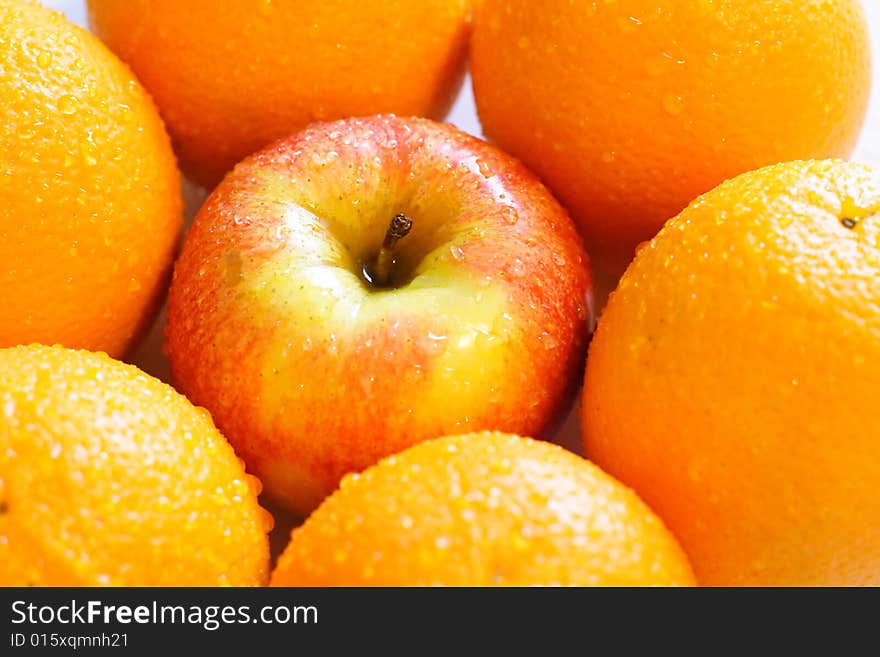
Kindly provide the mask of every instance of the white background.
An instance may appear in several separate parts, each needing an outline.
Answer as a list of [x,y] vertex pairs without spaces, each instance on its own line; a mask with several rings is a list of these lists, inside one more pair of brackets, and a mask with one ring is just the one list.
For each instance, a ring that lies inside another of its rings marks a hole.
[[[880,0],[863,0],[871,24],[874,58],[874,92],[867,122],[858,149],[852,158],[880,166]],[[167,364],[161,353],[161,330],[162,316],[155,329],[133,356],[131,360],[152,374],[168,380]],[[475,109],[469,81],[466,81],[461,93],[448,119],[460,128],[478,136],[482,136]],[[64,11],[71,20],[85,26],[84,2],[80,0],[44,0],[44,4]],[[560,433],[559,442],[577,451],[579,441],[576,414],[574,412]],[[196,190],[189,187],[187,194],[189,217],[197,210],[203,196]]]

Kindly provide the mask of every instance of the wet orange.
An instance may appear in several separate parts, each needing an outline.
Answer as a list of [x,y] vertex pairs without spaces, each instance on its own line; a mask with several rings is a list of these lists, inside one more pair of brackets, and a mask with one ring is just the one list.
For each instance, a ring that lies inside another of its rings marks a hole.
[[577,219],[593,259],[604,269],[619,277],[639,241],[650,239],[665,221],[682,210],[692,199],[737,174],[782,161],[849,156],[863,123],[869,95],[871,58],[866,19],[859,0],[750,0],[573,2],[569,0],[484,0],[475,11],[471,61],[476,99],[485,133],[537,172]]
[[737,177],[694,202],[640,251],[605,308],[589,354],[583,403],[584,448],[588,457],[636,491],[671,528],[690,557],[701,585],[880,585],[880,304],[880,172],[861,165],[827,161],[783,164]]
[[128,69],[93,36],[67,22],[62,15],[25,0],[0,0],[0,211],[0,347],[32,342],[57,343],[122,355],[149,323],[163,294],[182,223],[180,180],[170,143],[152,102]]
[[675,540],[636,495],[581,458],[552,444],[496,433],[482,433],[428,441],[388,458],[359,475],[350,475],[292,536],[291,542],[280,558],[271,583],[277,586],[405,586],[432,585],[471,586],[570,585],[693,585],[692,571]]
[[63,586],[118,585],[202,586],[263,584],[268,576],[269,556],[267,533],[272,518],[258,506],[259,481],[249,476],[205,411],[197,409],[170,387],[130,366],[112,360],[105,355],[54,347],[32,346],[0,349],[0,585],[40,585]]
[[131,66],[156,100],[169,127],[185,172],[197,182],[213,187],[236,162],[278,138],[297,132],[310,122],[385,112],[443,118],[462,81],[469,28],[470,0],[337,0],[329,3],[322,0],[188,0],[88,0],[90,23],[98,35]]

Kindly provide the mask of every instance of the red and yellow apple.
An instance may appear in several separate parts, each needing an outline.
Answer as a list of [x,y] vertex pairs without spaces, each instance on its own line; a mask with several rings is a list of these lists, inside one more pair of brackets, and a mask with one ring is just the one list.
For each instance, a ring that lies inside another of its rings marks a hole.
[[570,218],[540,182],[512,157],[449,126],[422,119],[405,119],[387,115],[317,124],[244,160],[225,178],[197,215],[177,263],[169,301],[166,347],[178,389],[207,409],[272,497],[298,513],[307,513],[335,488],[342,476],[421,441],[445,435],[489,429],[548,438],[568,409],[583,367],[587,340],[595,322],[589,261]]

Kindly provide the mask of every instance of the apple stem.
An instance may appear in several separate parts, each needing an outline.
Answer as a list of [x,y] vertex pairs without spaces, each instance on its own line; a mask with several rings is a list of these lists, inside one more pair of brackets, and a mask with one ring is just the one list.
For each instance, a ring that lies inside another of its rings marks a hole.
[[405,214],[399,213],[393,217],[380,250],[376,258],[371,277],[373,284],[382,287],[388,286],[390,280],[392,267],[394,263],[394,249],[398,241],[408,235],[412,228],[413,222],[411,218]]

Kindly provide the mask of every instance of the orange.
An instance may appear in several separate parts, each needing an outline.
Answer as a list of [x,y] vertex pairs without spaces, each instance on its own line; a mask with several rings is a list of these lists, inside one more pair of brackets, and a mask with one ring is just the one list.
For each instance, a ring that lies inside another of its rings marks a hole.
[[67,22],[62,15],[25,0],[0,0],[0,211],[0,346],[39,342],[106,351],[115,356],[123,355],[149,324],[163,294],[182,224],[180,181],[170,144],[156,109],[128,69],[93,36]]
[[292,540],[280,558],[271,582],[274,586],[460,586],[599,585],[633,586],[693,584],[692,572],[676,541],[637,496],[588,462],[558,446],[495,432],[443,438],[426,442],[384,460],[359,475],[351,475],[292,535]]
[[859,0],[623,0],[600,2],[561,0],[484,0],[475,11],[471,61],[476,101],[486,134],[537,172],[575,216],[592,256],[607,275],[620,276],[638,243],[649,238],[699,194],[740,173],[786,160],[848,156],[854,147],[866,112],[870,83],[870,47],[866,20]]
[[665,520],[689,555],[701,585],[880,585],[880,234],[880,172],[862,165],[825,161],[782,164],[740,176],[695,201],[640,251],[606,306],[590,350],[583,402],[584,445],[587,456],[633,489]]
[[156,100],[167,123],[186,174],[203,185],[214,186],[235,163],[273,141],[298,131],[310,122],[386,112],[442,118],[448,110],[462,81],[469,30],[470,0],[226,0],[88,0],[89,20],[96,33],[131,66]]
[[243,466],[204,410],[197,409],[170,387],[103,354],[34,345],[0,350],[0,585],[87,586],[91,585],[170,586],[260,585],[266,581],[269,564],[267,532],[272,518],[258,506],[259,481],[245,473]]

